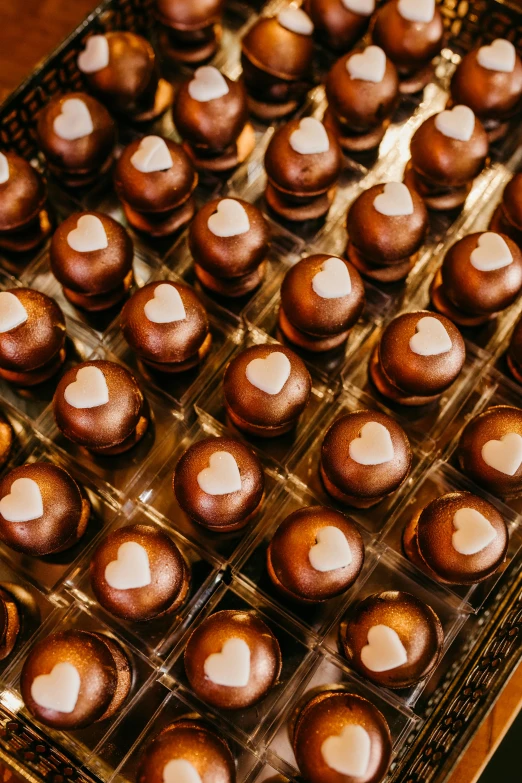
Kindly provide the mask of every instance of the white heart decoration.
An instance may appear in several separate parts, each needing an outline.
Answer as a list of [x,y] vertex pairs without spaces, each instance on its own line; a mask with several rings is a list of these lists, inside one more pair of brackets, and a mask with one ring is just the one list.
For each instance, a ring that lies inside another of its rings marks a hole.
[[28,313],[23,305],[16,295],[10,292],[0,292],[0,333],[6,333],[26,322],[28,318]]
[[347,540],[343,532],[336,527],[332,526],[327,526],[318,531],[316,537],[316,543],[309,551],[309,560],[313,569],[319,572],[324,573],[344,568],[350,565],[352,561],[352,554]]
[[315,293],[320,297],[324,299],[335,299],[347,296],[351,293],[352,289],[351,281],[349,271],[345,263],[339,258],[333,257],[328,259],[322,264],[321,271],[316,274],[312,281],[312,287]]
[[300,120],[299,127],[290,135],[290,145],[294,151],[303,155],[320,154],[328,152],[330,146],[328,135],[324,126],[320,121],[312,117],[307,117]]
[[33,699],[41,708],[51,710],[65,714],[69,714],[73,712],[77,704],[81,683],[80,675],[75,666],[67,662],[55,664],[50,674],[37,676],[33,681],[31,687],[31,695]]
[[495,271],[510,265],[513,261],[513,257],[509,248],[502,236],[492,232],[486,232],[479,237],[478,242],[478,247],[471,253],[470,262],[477,270],[485,272]]
[[377,212],[385,216],[392,217],[408,216],[414,214],[414,207],[412,197],[409,189],[404,183],[396,182],[389,182],[384,185],[384,191],[375,198],[373,205]]
[[188,84],[188,91],[191,98],[198,102],[205,103],[223,97],[229,93],[229,87],[223,75],[217,68],[210,66],[204,66],[196,69],[193,80]]
[[38,484],[32,479],[26,477],[17,479],[12,483],[9,494],[3,497],[0,501],[0,513],[6,521],[15,523],[32,521],[41,518],[44,512],[42,495]]
[[375,0],[340,0],[345,7],[345,8],[353,13],[365,16],[371,16],[375,10]]
[[131,163],[135,169],[143,173],[151,173],[169,170],[173,165],[171,154],[167,145],[164,139],[158,136],[147,136],[142,139],[138,148],[135,153],[131,156]]
[[364,666],[369,670],[376,673],[388,671],[399,667],[407,663],[408,660],[406,651],[397,632],[393,629],[383,624],[379,624],[371,627],[368,632],[368,644],[361,649],[361,660]]
[[291,372],[291,365],[287,356],[281,352],[277,351],[270,354],[265,359],[261,358],[252,360],[247,366],[246,371],[246,377],[251,384],[260,390],[266,393],[274,396],[280,393],[288,380]]
[[486,548],[497,536],[496,531],[487,518],[475,509],[469,508],[461,508],[455,514],[453,520],[455,531],[452,536],[452,544],[454,549],[460,554],[468,556],[476,554]]
[[78,67],[81,72],[88,74],[95,73],[107,67],[110,59],[109,46],[107,39],[104,35],[93,35],[87,40],[85,48],[78,57]]
[[401,16],[408,21],[420,23],[429,23],[433,20],[435,13],[435,0],[399,0],[398,9]]
[[357,79],[378,84],[382,82],[386,71],[386,56],[384,52],[380,47],[372,45],[367,47],[362,53],[355,54],[347,60],[346,65],[347,70],[352,79]]
[[508,433],[499,440],[492,440],[485,443],[482,448],[481,454],[483,459],[486,464],[499,472],[509,476],[515,475],[522,464],[522,436],[516,433]]
[[242,204],[233,199],[223,199],[218,203],[216,212],[210,216],[207,224],[210,231],[216,236],[222,238],[229,238],[241,235],[250,231],[250,223],[247,213]]
[[168,762],[165,766],[162,773],[163,783],[202,783],[201,777],[193,765],[188,761],[184,759],[176,759]]
[[79,369],[76,376],[76,380],[67,386],[64,393],[65,400],[68,404],[77,409],[88,409],[98,407],[109,403],[109,395],[107,383],[105,377],[99,367],[91,365]]
[[321,746],[321,754],[327,766],[342,775],[355,778],[364,777],[368,769],[371,752],[371,740],[367,731],[361,725],[353,724],[344,727],[339,735],[328,737]]
[[155,287],[153,297],[144,305],[144,312],[146,317],[150,322],[158,324],[166,324],[185,320],[187,316],[185,308],[180,294],[176,287],[167,283],[163,283]]
[[436,116],[435,121],[435,126],[444,136],[458,141],[467,142],[471,139],[475,126],[475,116],[471,108],[461,105],[457,105],[452,109],[443,111]]
[[516,50],[514,46],[510,41],[503,39],[495,39],[491,45],[482,47],[478,50],[477,57],[478,62],[484,69],[500,72],[511,73],[514,71],[516,63]]
[[306,36],[311,36],[314,30],[314,26],[309,16],[300,8],[290,6],[290,7],[283,9],[279,14],[277,18],[280,25],[292,32]]
[[242,487],[241,479],[239,469],[235,458],[229,452],[221,451],[211,455],[209,459],[209,466],[200,472],[197,476],[197,481],[201,490],[207,494],[213,496],[220,496],[229,494],[240,491]]
[[451,339],[443,324],[437,319],[431,316],[425,316],[419,320],[416,326],[416,333],[411,337],[409,345],[411,350],[418,355],[425,357],[439,355],[449,352],[452,348],[452,344]]
[[225,642],[220,653],[211,654],[204,662],[204,673],[214,684],[227,687],[246,687],[250,677],[250,649],[247,643],[242,639],[234,637]]
[[10,176],[8,160],[4,153],[0,152],[0,184],[4,184],[8,181]]
[[76,229],[72,230],[67,237],[67,244],[74,250],[81,253],[96,252],[108,248],[108,239],[102,222],[96,215],[82,215],[78,220]]
[[54,132],[61,138],[68,141],[73,141],[87,136],[93,133],[94,129],[93,121],[87,106],[81,99],[75,98],[64,100],[61,109],[61,114],[56,117],[53,124]]
[[389,432],[387,428],[379,422],[368,422],[362,427],[359,437],[350,442],[349,447],[349,454],[352,460],[362,465],[369,466],[374,466],[384,464],[392,460],[394,456],[394,450],[392,440]]
[[142,588],[150,585],[152,581],[149,560],[147,552],[139,543],[132,541],[126,541],[118,549],[117,560],[111,562],[106,566],[105,573],[105,579],[108,585],[114,589],[121,590],[126,590]]

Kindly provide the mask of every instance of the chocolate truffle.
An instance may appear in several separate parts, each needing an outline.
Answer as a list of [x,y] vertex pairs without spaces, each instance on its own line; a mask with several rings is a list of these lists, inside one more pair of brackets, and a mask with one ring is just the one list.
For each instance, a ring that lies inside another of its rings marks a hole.
[[355,523],[339,512],[325,507],[317,506],[297,510],[288,516],[277,529],[267,549],[267,566],[269,575],[276,588],[286,597],[298,602],[315,603],[322,602],[346,592],[354,583],[360,574],[364,561],[364,543]]
[[0,249],[9,252],[27,252],[33,250],[43,243],[51,231],[50,219],[47,209],[47,189],[45,181],[42,176],[28,161],[12,152],[0,152]]
[[58,427],[66,438],[94,453],[105,455],[120,454],[132,448],[144,435],[148,426],[148,405],[134,376],[122,366],[111,361],[95,360],[72,367],[63,376],[58,384],[53,401],[54,416]]
[[522,318],[519,318],[512,334],[507,353],[507,364],[512,375],[518,382],[522,384]]
[[409,440],[402,427],[388,415],[375,410],[362,410],[343,415],[334,422],[325,435],[321,449],[320,472],[325,488],[330,495],[341,502],[359,508],[368,508],[376,504],[395,491],[402,485],[410,473],[412,456]]
[[304,0],[303,7],[314,25],[314,34],[325,47],[340,53],[346,52],[354,45],[357,40],[363,36],[368,28],[371,16],[375,10],[375,0]]
[[308,404],[312,388],[311,377],[303,361],[292,351],[278,344],[264,344],[250,347],[235,356],[226,367],[223,383],[224,402],[227,414],[231,422],[239,429],[251,434],[263,437],[275,437],[290,431],[295,425]]
[[427,210],[421,197],[414,189],[398,182],[389,182],[376,185],[362,192],[350,206],[347,217],[348,244],[346,250],[346,256],[363,276],[381,283],[391,283],[400,281],[407,276],[417,261],[418,253],[424,242],[429,223]]
[[431,607],[409,593],[397,591],[387,591],[368,596],[356,605],[340,625],[340,640],[343,652],[352,667],[361,674],[378,685],[394,689],[405,688],[416,684],[428,676],[435,668],[440,660],[444,638],[442,627],[438,617]]
[[65,360],[66,325],[64,316],[58,304],[51,298],[35,290],[27,288],[15,288],[8,291],[0,292],[0,377],[16,385],[30,387],[46,381],[59,371]]
[[405,182],[409,187],[418,191],[429,209],[437,211],[451,210],[462,206],[471,190],[474,180],[482,170],[488,161],[489,149],[488,137],[482,125],[468,106],[457,105],[427,119],[417,130],[412,138],[410,147],[411,159],[406,168],[405,175]]
[[4,467],[8,461],[11,453],[14,439],[14,433],[13,428],[5,416],[0,411],[0,470]]
[[33,646],[24,663],[21,675],[21,694],[27,708],[34,718],[50,728],[66,730],[85,728],[96,722],[110,718],[121,708],[130,690],[132,677],[130,663],[124,651],[116,641],[102,633],[95,633],[79,630],[67,630],[48,635]]
[[190,584],[190,570],[178,547],[170,537],[159,529],[149,525],[137,524],[115,530],[102,540],[92,556],[90,564],[90,578],[93,591],[101,606],[116,617],[135,622],[151,620],[176,611],[186,600]]
[[121,328],[126,341],[147,367],[160,372],[177,373],[196,367],[208,354],[212,341],[206,310],[196,294],[189,286],[171,281],[157,281],[148,284],[136,291],[124,306],[120,321]]
[[209,59],[214,55],[217,50],[221,37],[221,20],[223,12],[224,0],[155,0],[153,7],[153,12],[162,27],[160,34],[160,43],[165,54],[171,59],[178,62],[194,65]]
[[150,121],[164,113],[173,102],[173,87],[165,80],[160,78],[154,50],[149,42],[141,36],[129,31],[113,31],[102,34],[91,35],[87,40],[85,48],[80,54],[77,61],[79,69],[84,75],[85,80],[91,90],[114,111],[128,116],[135,121]]
[[125,298],[133,282],[133,274],[132,267],[134,254],[133,243],[128,233],[120,223],[102,212],[74,213],[59,225],[53,236],[50,251],[51,270],[63,287],[65,297],[75,306],[90,312],[94,312],[106,310],[118,304]]
[[221,174],[230,172],[247,158],[255,147],[255,137],[253,128],[248,119],[247,95],[243,82],[233,81],[213,66],[204,66],[197,70],[192,78],[183,83],[177,91],[173,111],[173,117],[176,128],[184,143],[184,148],[197,170]]
[[505,560],[509,539],[507,525],[495,506],[470,492],[452,492],[433,500],[412,519],[403,532],[403,547],[408,558],[438,582],[450,584],[473,584],[485,580],[497,571]]
[[449,319],[444,316],[423,311],[400,314],[386,326],[370,360],[370,377],[380,394],[397,403],[408,406],[419,406],[435,401],[456,381],[464,365],[466,354],[465,343],[459,331]]
[[379,9],[374,19],[372,30],[372,40],[383,49],[388,57],[397,67],[400,78],[400,89],[403,94],[414,94],[422,90],[433,77],[433,67],[431,62],[441,51],[443,45],[444,31],[442,16],[435,0],[390,0]]
[[516,51],[515,47],[510,41],[503,39],[495,39],[492,43],[484,45],[470,52],[463,57],[452,78],[451,85],[451,99],[456,104],[463,104],[469,106],[485,127],[491,143],[503,138],[509,130],[509,121],[520,111],[522,95],[522,62]]
[[192,633],[187,643],[184,656],[185,670],[190,686],[196,695],[211,706],[225,710],[245,709],[262,700],[274,686],[279,678],[282,664],[280,647],[276,638],[268,626],[252,611],[225,610],[212,614],[200,623]]
[[314,46],[312,37],[314,29],[312,21],[302,9],[291,6],[280,11],[277,17],[266,17],[260,16],[242,39],[242,58],[243,75],[249,98],[249,107],[252,114],[264,121],[271,121],[285,117],[293,112],[303,103],[312,82],[312,70]]
[[343,345],[348,339],[350,330],[358,320],[364,308],[365,300],[364,286],[357,270],[349,263],[341,258],[318,254],[303,259],[287,271],[281,287],[281,303],[279,313],[279,330],[283,337],[300,348],[314,352],[328,351]]
[[228,437],[210,437],[195,443],[186,450],[178,462],[174,473],[173,482],[174,491],[179,504],[189,517],[210,530],[217,532],[227,532],[237,530],[245,526],[259,508],[264,496],[264,475],[262,466],[256,454],[247,446],[236,439]]
[[265,261],[270,243],[270,228],[261,210],[245,201],[234,198],[218,199],[209,202],[198,211],[190,227],[189,240],[190,248],[194,261],[194,269],[200,283],[206,288],[219,295],[229,297],[239,297],[248,294],[262,282],[265,271]]
[[293,735],[293,747],[298,767],[305,779],[311,783],[379,783],[386,775],[391,762],[392,752],[392,742],[389,727],[382,713],[366,698],[348,692],[330,690],[321,693],[311,698],[298,714]]
[[49,171],[69,187],[80,187],[89,185],[97,180],[111,168],[116,140],[116,130],[114,122],[106,108],[94,98],[83,92],[75,92],[51,98],[50,102],[38,113],[37,128],[38,141],[46,160]]
[[285,220],[299,222],[323,217],[329,210],[332,205],[342,164],[341,150],[333,132],[318,120],[312,117],[292,120],[275,132],[270,141],[265,154],[265,166],[267,177],[267,183],[265,196],[269,208]]
[[377,148],[391,122],[391,117],[398,102],[399,79],[396,68],[380,47],[372,45],[364,49],[359,49],[346,55],[336,62],[330,71],[326,81],[326,94],[328,101],[328,108],[324,121],[335,133],[344,152],[365,152]]
[[497,405],[489,408],[473,418],[467,423],[461,435],[457,450],[457,457],[463,472],[478,485],[498,496],[510,498],[522,494],[522,409],[505,405]]
[[472,234],[463,238],[450,248],[433,280],[431,288],[431,301],[436,310],[445,315],[458,325],[465,327],[478,326],[495,317],[498,313],[511,305],[518,297],[522,289],[522,255],[516,244],[505,235],[489,232]]
[[37,462],[14,468],[0,480],[0,538],[9,548],[27,555],[40,556],[63,551],[73,546],[84,535],[90,516],[90,504],[73,478],[63,469],[53,464],[45,462]]
[[128,222],[134,229],[154,237],[161,237],[171,235],[186,225],[193,217],[195,210],[192,194],[197,185],[198,178],[190,160],[182,146],[168,139],[157,136],[146,136],[141,139],[136,139],[124,148],[116,166],[114,180],[115,188],[120,199]]
[[183,718],[173,722],[156,735],[153,740],[148,742],[140,757],[137,775],[137,783],[164,783],[169,780],[178,781],[180,775],[183,780],[199,780],[211,783],[235,783],[236,775],[234,758],[226,741],[218,735],[202,720]]
[[4,661],[10,656],[14,649],[18,640],[21,627],[21,619],[18,606],[15,598],[4,584],[0,584],[0,661]]
[[491,230],[508,235],[520,248],[522,245],[522,172],[515,175],[508,183],[504,189],[502,201],[498,206],[494,213],[490,226]]

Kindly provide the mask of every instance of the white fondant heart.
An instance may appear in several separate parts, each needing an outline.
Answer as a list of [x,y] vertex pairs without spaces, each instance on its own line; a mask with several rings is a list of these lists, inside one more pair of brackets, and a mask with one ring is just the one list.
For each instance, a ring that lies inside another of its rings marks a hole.
[[107,39],[104,35],[93,35],[87,40],[85,48],[78,57],[78,67],[81,72],[88,74],[95,73],[107,67],[110,59],[109,46]]
[[227,687],[246,687],[250,677],[250,649],[247,643],[242,639],[234,637],[225,642],[220,653],[211,654],[204,662],[204,673],[214,684]]
[[388,430],[383,424],[376,422],[367,422],[362,428],[358,438],[351,441],[349,445],[349,454],[352,460],[362,465],[373,466],[384,464],[392,460],[394,456],[394,450],[392,440]]
[[216,236],[222,238],[228,238],[238,236],[248,232],[250,229],[250,222],[246,211],[242,205],[237,201],[233,199],[223,199],[218,203],[216,212],[209,217],[208,224],[209,230]]
[[0,513],[6,521],[15,523],[32,521],[41,518],[44,512],[43,505],[43,501],[39,485],[32,479],[26,477],[17,479],[12,483],[9,494],[3,497],[0,501]]
[[223,97],[229,93],[229,87],[223,75],[217,68],[210,66],[204,66],[196,69],[193,80],[188,84],[188,91],[191,98],[198,102],[205,103]]
[[165,766],[162,773],[163,783],[202,783],[201,777],[193,765],[188,761],[184,759],[176,759],[168,762]]
[[186,319],[186,311],[180,294],[176,287],[167,283],[163,283],[155,287],[153,297],[144,305],[144,311],[145,315],[150,322],[158,324],[166,324],[181,321]]
[[452,348],[452,344],[451,339],[444,325],[437,319],[431,316],[425,316],[419,320],[416,326],[416,333],[411,337],[409,345],[411,350],[418,355],[426,357],[440,355],[449,352]]
[[280,393],[288,380],[291,372],[291,365],[287,356],[281,352],[277,351],[270,354],[265,359],[261,358],[252,360],[247,366],[246,371],[246,377],[251,384],[260,390],[271,395],[276,395]]
[[74,250],[81,253],[96,252],[108,248],[108,239],[102,222],[96,215],[82,215],[78,220],[76,229],[72,230],[67,237],[67,244]]
[[68,141],[73,141],[87,136],[93,133],[94,127],[91,115],[87,106],[81,99],[75,98],[64,100],[61,109],[61,114],[56,117],[53,124],[54,132],[61,138]]
[[346,9],[354,13],[359,15],[368,16],[372,15],[375,10],[375,0],[340,0]]
[[353,724],[344,727],[339,735],[329,737],[322,743],[321,750],[322,757],[328,767],[341,775],[353,778],[361,778],[365,776],[370,762],[371,750],[371,740],[367,731],[361,725]]
[[452,536],[452,544],[455,550],[460,554],[468,556],[476,554],[486,548],[496,537],[496,531],[487,518],[475,509],[469,508],[461,508],[455,514],[453,520],[455,531]]
[[41,708],[51,710],[65,714],[69,714],[73,712],[77,704],[81,683],[80,675],[75,666],[67,662],[63,662],[55,665],[49,674],[37,676],[33,681],[31,687],[31,697]]
[[6,333],[26,322],[28,318],[28,313],[23,305],[16,295],[10,292],[0,292],[0,333]]
[[328,526],[320,529],[317,533],[316,538],[317,543],[309,549],[309,560],[314,570],[323,573],[347,567],[352,563],[352,554],[346,537],[343,532],[336,527],[332,526]]
[[407,663],[407,654],[398,634],[395,630],[383,624],[379,624],[371,627],[368,632],[368,644],[361,649],[361,661],[366,668],[373,672],[385,672],[399,667]]
[[0,184],[4,184],[8,181],[10,176],[8,160],[4,153],[0,152]]
[[509,248],[502,236],[492,232],[488,232],[481,235],[478,240],[478,247],[471,254],[470,259],[471,263],[477,270],[485,272],[495,271],[505,267],[513,263],[513,257]]
[[303,155],[320,154],[328,152],[330,146],[328,135],[324,126],[320,121],[312,117],[307,117],[300,120],[299,128],[290,135],[290,145],[294,151]]
[[143,173],[151,173],[169,170],[172,167],[173,163],[170,151],[164,139],[158,136],[147,136],[142,139],[138,148],[135,153],[131,156],[131,163],[135,169]]
[[514,71],[516,63],[516,50],[514,46],[510,41],[503,39],[495,39],[490,46],[484,46],[479,49],[477,55],[477,61],[483,68],[494,71],[500,72],[511,73]]
[[202,491],[211,496],[220,496],[229,494],[240,491],[242,487],[241,479],[239,469],[235,459],[229,452],[221,451],[211,455],[209,459],[209,466],[200,472],[197,477],[198,484]]
[[383,192],[375,198],[373,205],[377,212],[385,216],[392,217],[408,216],[414,214],[414,207],[412,197],[409,189],[405,184],[398,182],[390,182],[385,184]]
[[309,16],[300,8],[290,6],[290,7],[283,9],[279,14],[277,18],[280,25],[292,32],[306,36],[311,36],[314,30],[314,26]]
[[515,475],[522,464],[522,436],[516,433],[508,433],[499,440],[490,440],[483,445],[481,453],[483,459],[486,464],[499,472],[509,476]]
[[347,296],[351,293],[352,289],[351,281],[349,271],[345,263],[339,258],[333,257],[328,259],[322,264],[321,271],[316,274],[312,281],[312,288],[317,295],[324,299],[334,299]]
[[105,377],[99,367],[91,365],[79,369],[76,376],[76,380],[67,386],[64,393],[65,400],[68,404],[77,409],[88,409],[98,407],[109,403],[109,395],[107,383]]
[[352,79],[357,79],[378,84],[382,82],[386,69],[386,56],[383,50],[379,46],[370,45],[361,53],[355,54],[347,60],[346,67]]
[[399,0],[398,9],[401,16],[408,21],[420,23],[428,23],[433,20],[435,13],[435,0]]
[[457,105],[452,109],[443,111],[436,116],[435,123],[437,130],[447,137],[458,141],[467,142],[471,139],[475,126],[475,116],[471,108],[463,105]]
[[149,559],[147,552],[139,543],[132,541],[126,541],[118,549],[117,560],[111,562],[106,566],[105,573],[105,579],[109,586],[118,590],[127,590],[141,588],[148,586],[152,582]]

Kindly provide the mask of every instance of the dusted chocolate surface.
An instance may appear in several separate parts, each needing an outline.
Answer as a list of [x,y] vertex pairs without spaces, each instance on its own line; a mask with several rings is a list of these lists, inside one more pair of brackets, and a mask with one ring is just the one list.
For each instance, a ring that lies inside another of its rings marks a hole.
[[402,70],[410,72],[422,67],[431,61],[441,50],[443,42],[444,30],[442,16],[436,4],[433,20],[427,23],[414,22],[404,18],[398,10],[399,0],[391,0],[381,7],[374,18],[372,30],[372,38],[375,43],[383,48],[389,58]]
[[224,0],[155,0],[155,12],[163,23],[178,30],[196,30],[204,28],[218,22],[223,12]]
[[9,231],[20,227],[35,218],[44,205],[47,197],[47,190],[45,182],[41,174],[31,166],[29,162],[12,152],[6,151],[2,153],[6,157],[9,173],[9,179],[5,182],[0,184],[0,231]]
[[369,25],[371,15],[362,15],[350,10],[342,0],[304,0],[303,6],[314,24],[315,29],[314,34],[326,44],[335,50],[346,51],[364,34]]
[[285,80],[295,80],[309,77],[312,66],[314,44],[312,36],[304,35],[296,33],[279,24],[277,18],[259,17],[255,24],[249,29],[242,41],[242,52],[255,67],[275,77]]
[[513,72],[505,72],[484,68],[478,61],[477,57],[479,49],[475,49],[464,56],[457,67],[451,82],[451,96],[454,103],[468,105],[481,120],[503,120],[513,115],[518,110],[522,94],[522,62],[517,53]]
[[19,325],[5,332],[0,332],[0,367],[6,370],[16,372],[25,372],[37,369],[48,363],[61,351],[64,346],[66,335],[66,327],[64,315],[55,300],[40,292],[29,288],[16,288],[8,291],[19,300],[27,313],[27,319]]

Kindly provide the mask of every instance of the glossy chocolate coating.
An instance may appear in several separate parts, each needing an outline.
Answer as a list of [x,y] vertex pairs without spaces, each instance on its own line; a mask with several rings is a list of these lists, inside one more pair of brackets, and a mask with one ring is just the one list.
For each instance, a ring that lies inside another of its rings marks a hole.
[[522,318],[519,318],[512,333],[507,353],[508,363],[512,372],[519,381],[522,374]]
[[[211,615],[201,622],[192,633],[186,645],[184,657],[185,671],[191,687],[197,696],[213,707],[226,710],[234,710],[249,707],[263,699],[276,683],[280,673],[282,662],[278,641],[268,626],[252,611],[224,610]],[[232,638],[244,640],[250,649],[250,671],[247,685],[242,687],[216,685],[206,674],[204,670],[205,661],[212,655],[221,653],[225,643]]]
[[[101,634],[78,630],[66,630],[46,636],[33,646],[23,665],[20,685],[22,697],[29,712],[43,724],[52,728],[67,730],[85,728],[94,723],[112,716],[122,705],[130,689],[131,673],[129,662],[121,647],[112,639]],[[80,690],[73,712],[67,713],[40,706],[32,697],[31,688],[36,677],[50,674],[58,663],[68,663],[75,667],[80,677]]]
[[398,10],[399,0],[390,0],[381,7],[374,18],[372,33],[373,41],[382,48],[399,69],[407,73],[414,72],[429,63],[442,49],[444,30],[442,16],[436,5],[433,19],[428,23],[413,22],[404,18]]
[[23,323],[6,332],[0,332],[0,368],[13,372],[22,373],[32,371],[45,365],[58,355],[65,345],[66,327],[64,315],[55,300],[40,292],[29,288],[16,288],[9,291],[20,301],[27,313],[28,317]]
[[[440,621],[432,608],[411,594],[398,591],[387,591],[368,596],[355,607],[342,622],[340,628],[340,639],[343,651],[351,666],[364,676],[377,684],[394,689],[408,687],[417,683],[429,675],[436,666],[440,658],[444,637]],[[368,669],[361,660],[361,651],[368,643],[368,633],[371,628],[380,625],[384,625],[396,632],[406,652],[407,662],[394,668],[379,672]]]
[[[298,766],[305,779],[311,783],[370,783],[380,783],[389,769],[392,753],[392,742],[389,727],[382,713],[369,701],[362,696],[342,691],[326,691],[311,698],[299,713],[296,723],[293,740],[293,746]],[[326,764],[322,750],[324,743],[331,737],[341,736],[344,730],[351,726],[361,726],[370,737],[370,751],[368,767],[363,776],[352,777],[341,774]]]
[[[264,492],[264,475],[262,466],[256,454],[247,446],[237,439],[226,437],[215,438],[209,437],[195,443],[186,450],[176,465],[173,480],[174,491],[179,504],[189,517],[205,527],[216,532],[225,532],[243,527],[260,505]],[[210,456],[218,452],[227,452],[233,456],[238,467],[241,479],[241,490],[223,495],[212,495],[205,492],[199,485],[197,478],[201,472],[209,467]]]
[[4,151],[9,170],[9,179],[5,182],[0,184],[0,231],[9,231],[22,227],[34,219],[44,206],[47,196],[47,190],[45,182],[42,176],[28,161],[12,152]]
[[155,0],[155,12],[164,24],[180,31],[189,31],[201,29],[219,22],[223,11],[224,0]]
[[18,638],[21,626],[21,619],[17,603],[14,597],[9,591],[5,589],[5,585],[0,584],[0,661],[4,661],[10,656],[14,649]]
[[186,719],[177,720],[165,728],[147,744],[141,755],[136,779],[138,783],[165,783],[164,770],[170,761],[179,759],[187,761],[196,771],[200,779],[206,783],[235,783],[236,775],[234,759],[226,741],[212,730],[210,726],[200,720]]
[[6,464],[9,458],[13,444],[14,436],[13,428],[7,418],[0,412],[0,470]]
[[501,208],[505,219],[517,229],[522,231],[522,172],[514,175],[512,179],[507,184],[504,190]]
[[310,17],[314,25],[314,33],[326,46],[337,51],[347,52],[356,41],[364,35],[370,23],[371,15],[362,15],[351,10],[340,0],[304,0],[303,7]]
[[463,104],[469,106],[482,121],[494,120],[501,121],[509,118],[518,110],[522,96],[522,62],[517,53],[514,72],[504,72],[487,69],[480,65],[477,58],[479,49],[475,49],[463,57],[454,74],[451,83],[451,96],[454,104]]
[[276,78],[288,81],[305,79],[309,77],[312,65],[314,44],[312,36],[303,35],[294,32],[279,24],[277,18],[260,17],[248,31],[242,41],[242,53],[257,70],[267,73]]

